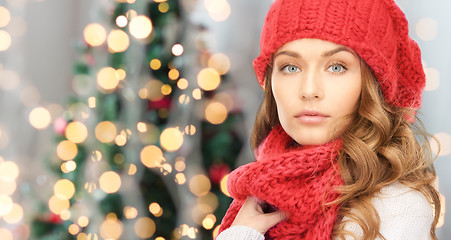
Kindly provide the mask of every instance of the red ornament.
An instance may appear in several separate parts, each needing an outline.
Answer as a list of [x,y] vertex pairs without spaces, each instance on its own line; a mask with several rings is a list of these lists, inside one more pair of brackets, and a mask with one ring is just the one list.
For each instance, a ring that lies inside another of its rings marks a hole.
[[48,221],[55,224],[61,224],[63,222],[59,215],[57,214],[51,213],[48,217]]
[[226,175],[230,173],[230,168],[227,164],[223,163],[219,163],[221,164],[214,164],[210,167],[209,171],[209,175],[210,179],[213,184],[219,184],[222,178]]

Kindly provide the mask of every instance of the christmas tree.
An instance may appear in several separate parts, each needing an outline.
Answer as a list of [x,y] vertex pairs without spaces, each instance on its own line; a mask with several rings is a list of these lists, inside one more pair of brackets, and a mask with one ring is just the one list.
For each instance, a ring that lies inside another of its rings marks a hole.
[[75,65],[73,83],[75,95],[69,99],[65,114],[54,121],[55,139],[55,151],[48,154],[47,165],[56,176],[52,194],[46,202],[41,204],[39,214],[33,220],[31,227],[31,239],[49,240],[58,239],[212,239],[230,202],[225,185],[228,176],[243,145],[242,114],[233,97],[233,84],[227,81],[227,73],[231,63],[224,54],[210,52],[205,34],[209,30],[191,23],[181,3],[177,0],[123,1],[107,3],[98,14],[104,19],[88,24],[84,30],[83,40],[77,47],[80,56]]

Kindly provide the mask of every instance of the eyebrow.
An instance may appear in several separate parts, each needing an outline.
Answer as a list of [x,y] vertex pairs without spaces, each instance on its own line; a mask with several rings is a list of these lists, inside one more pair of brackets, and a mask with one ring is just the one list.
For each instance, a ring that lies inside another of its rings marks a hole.
[[[356,55],[354,51],[353,51],[347,47],[341,47],[328,51],[325,52],[320,56],[324,58],[332,56],[338,53],[343,51],[348,52],[354,55]],[[296,58],[301,58],[301,56],[299,53],[292,51],[283,51],[276,53],[273,58],[275,59],[278,56],[283,54],[286,55]]]

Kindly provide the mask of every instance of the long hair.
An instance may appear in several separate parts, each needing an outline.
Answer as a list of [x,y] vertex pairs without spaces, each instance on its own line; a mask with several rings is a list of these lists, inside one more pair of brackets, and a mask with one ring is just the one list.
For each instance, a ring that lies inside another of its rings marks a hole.
[[[432,239],[436,239],[435,230],[440,213],[440,205],[439,194],[433,186],[436,176],[432,156],[428,142],[429,135],[424,131],[424,127],[411,109],[389,106],[384,101],[383,95],[376,78],[367,64],[361,59],[362,89],[359,106],[348,129],[341,137],[343,143],[341,152],[337,160],[339,165],[341,176],[344,181],[344,185],[338,189],[341,194],[340,198],[330,204],[340,204],[339,219],[335,225],[333,235],[342,239],[347,235],[354,235],[344,230],[345,224],[349,221],[353,221],[360,225],[363,231],[363,239],[374,239],[378,237],[384,239],[380,232],[380,220],[371,200],[382,188],[397,181],[422,193],[434,208],[435,212],[430,234]],[[257,148],[275,125],[279,124],[276,103],[271,88],[272,65],[270,65],[266,73],[264,85],[264,98],[257,115],[251,139],[251,145],[253,149]]]

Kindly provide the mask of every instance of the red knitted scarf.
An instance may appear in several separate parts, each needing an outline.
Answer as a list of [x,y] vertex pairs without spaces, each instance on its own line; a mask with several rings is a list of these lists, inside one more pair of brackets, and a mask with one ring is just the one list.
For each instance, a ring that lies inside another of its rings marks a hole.
[[222,221],[220,232],[230,227],[236,215],[247,197],[253,196],[262,201],[263,212],[271,212],[279,209],[289,213],[289,219],[278,224],[267,232],[266,239],[286,240],[291,239],[325,240],[332,238],[332,230],[336,220],[339,207],[338,205],[326,206],[325,204],[334,200],[341,196],[335,189],[343,184],[336,161],[337,156],[341,148],[341,140],[336,140],[324,145],[312,147],[292,146],[293,141],[280,126],[276,126],[269,134],[256,151],[256,161],[240,167],[231,173],[228,180],[228,190],[234,199]]

